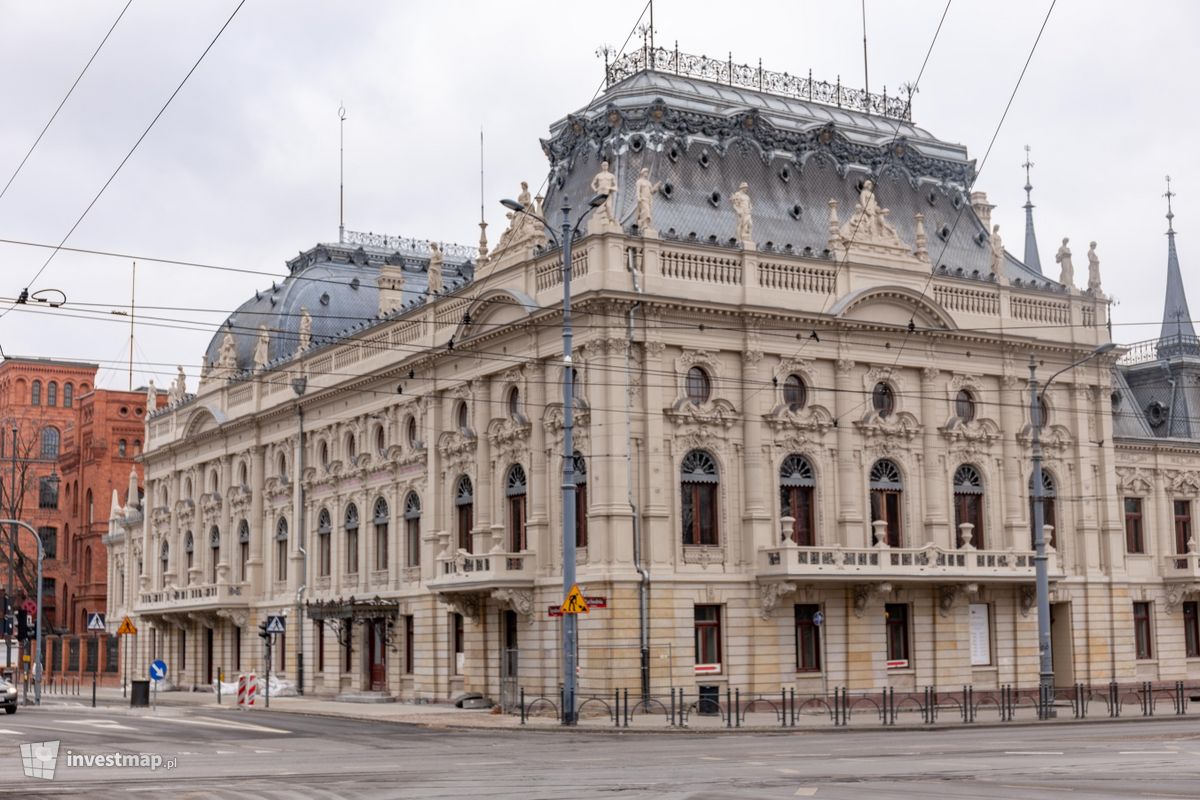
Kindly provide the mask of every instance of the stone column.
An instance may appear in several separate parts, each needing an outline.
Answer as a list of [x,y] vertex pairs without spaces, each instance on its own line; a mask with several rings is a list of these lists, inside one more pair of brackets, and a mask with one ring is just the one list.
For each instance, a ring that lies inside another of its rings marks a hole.
[[1002,379],[1000,417],[1004,492],[1004,514],[1006,537],[1003,547],[1024,551],[1031,549],[1030,527],[1032,523],[1027,517],[1029,491],[1022,449],[1017,438],[1024,425],[1023,408],[1029,405],[1024,382],[1014,375],[1005,375]]
[[264,485],[266,478],[265,449],[264,445],[255,445],[251,451],[251,506],[249,522],[251,538],[250,554],[247,563],[247,590],[251,596],[261,596],[263,592],[263,553],[265,533],[263,529],[264,507]]
[[851,547],[863,547],[869,544],[863,523],[865,516],[864,505],[866,498],[862,491],[861,480],[856,463],[853,416],[859,394],[853,384],[855,362],[839,358],[835,365],[835,404],[837,424],[836,432],[837,452],[836,456],[838,479],[838,531],[835,543]]
[[492,462],[491,449],[486,432],[487,424],[491,416],[490,383],[485,377],[474,381],[474,397],[469,421],[476,436],[476,480],[474,488],[474,528],[472,532],[473,550],[475,554],[486,553],[491,549],[491,523],[496,500],[492,487],[492,476],[495,466]]
[[771,466],[775,463],[769,451],[764,455],[762,409],[764,393],[761,388],[766,381],[762,362],[763,354],[758,348],[757,335],[749,338],[742,354],[742,379],[740,403],[743,423],[743,457],[741,483],[744,499],[742,514],[742,537],[739,560],[753,565],[757,547],[772,547],[776,538],[773,523],[774,509],[766,504],[767,487],[774,485]]
[[645,421],[645,458],[641,474],[645,476],[641,483],[645,493],[639,500],[643,509],[644,529],[643,535],[645,561],[651,572],[669,565],[674,557],[674,540],[680,534],[672,527],[673,511],[671,503],[674,496],[673,483],[679,480],[672,466],[671,454],[664,445],[667,439],[662,409],[670,402],[664,395],[664,377],[663,354],[665,349],[658,326],[648,320],[642,378]]
[[950,530],[946,502],[948,465],[945,458],[938,430],[941,426],[944,404],[939,401],[937,384],[940,373],[936,367],[924,367],[921,372],[920,386],[923,439],[923,458],[925,490],[925,527],[924,538],[910,537],[909,546],[919,547],[929,540],[943,547],[954,547],[955,542]]
[[236,552],[237,544],[237,534],[232,521],[232,509],[230,498],[233,482],[232,457],[226,453],[221,460],[221,483],[222,503],[220,515],[220,542],[219,561],[217,569],[218,581],[222,583],[231,583],[233,578],[230,568],[231,554]]

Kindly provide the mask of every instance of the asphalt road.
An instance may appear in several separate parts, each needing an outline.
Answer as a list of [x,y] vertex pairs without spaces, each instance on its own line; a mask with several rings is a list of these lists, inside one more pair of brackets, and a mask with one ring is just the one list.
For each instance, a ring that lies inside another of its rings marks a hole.
[[[831,731],[771,734],[621,734],[544,731],[443,731],[403,725],[259,711],[249,715],[195,708],[161,708],[153,715],[126,710],[43,706],[0,718],[0,797],[175,798],[520,798],[650,798],[687,799],[816,797],[820,800],[871,798],[1200,798],[1200,724],[1194,719],[922,731]],[[19,742],[61,741],[55,780],[35,780],[22,776]],[[114,753],[158,754],[165,760],[158,769],[69,766],[65,757]]]

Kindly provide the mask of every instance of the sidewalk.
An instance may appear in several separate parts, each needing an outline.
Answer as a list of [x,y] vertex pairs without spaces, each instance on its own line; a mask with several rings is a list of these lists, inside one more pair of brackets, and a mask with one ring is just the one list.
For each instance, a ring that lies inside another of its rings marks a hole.
[[[781,726],[778,715],[770,712],[750,712],[740,722],[722,717],[691,714],[685,727],[670,726],[666,713],[637,713],[617,727],[606,708],[583,708],[577,730],[595,732],[679,733],[805,733],[877,730],[927,730],[966,727],[1026,727],[1032,725],[1078,724],[1179,719],[1174,714],[1160,713],[1150,717],[1132,714],[1113,719],[1102,713],[1082,720],[1074,719],[1070,707],[1059,707],[1056,721],[1038,722],[1034,708],[1018,709],[1015,720],[1001,723],[996,713],[979,713],[974,723],[964,724],[954,709],[941,709],[936,725],[924,724],[919,714],[900,714],[895,725],[883,726],[875,713],[855,713],[847,726],[835,727],[827,714],[798,714],[794,726]],[[524,726],[518,714],[494,714],[487,710],[463,710],[446,703],[351,703],[311,697],[272,697],[269,712],[273,712],[397,723],[446,730],[486,730],[507,729],[561,731],[561,726],[553,713],[528,716]],[[264,697],[253,708],[239,709],[231,696],[223,696],[219,705],[215,693],[166,691],[152,695],[153,709],[131,709],[119,688],[103,688],[97,690],[97,706],[108,710],[125,709],[130,715],[161,714],[167,716],[177,709],[194,708],[216,713],[251,714],[265,710]],[[68,707],[90,712],[91,692],[79,695],[43,695],[43,705]]]

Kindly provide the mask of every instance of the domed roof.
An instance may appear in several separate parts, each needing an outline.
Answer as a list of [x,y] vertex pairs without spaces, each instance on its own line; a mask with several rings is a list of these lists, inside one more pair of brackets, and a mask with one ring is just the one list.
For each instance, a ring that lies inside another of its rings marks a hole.
[[[280,283],[258,292],[234,311],[215,333],[206,350],[204,360],[207,369],[219,365],[221,346],[227,332],[235,341],[238,372],[254,370],[254,355],[261,325],[269,331],[268,364],[280,363],[294,357],[298,346],[301,321],[305,309],[312,318],[311,346],[318,347],[342,338],[379,321],[379,272],[381,265],[399,266],[404,272],[403,308],[392,316],[425,302],[430,252],[426,244],[411,239],[347,232],[348,243],[317,245],[288,262],[289,275]],[[474,271],[473,249],[456,245],[443,245],[444,259],[442,269],[444,292],[452,292],[472,280]]]

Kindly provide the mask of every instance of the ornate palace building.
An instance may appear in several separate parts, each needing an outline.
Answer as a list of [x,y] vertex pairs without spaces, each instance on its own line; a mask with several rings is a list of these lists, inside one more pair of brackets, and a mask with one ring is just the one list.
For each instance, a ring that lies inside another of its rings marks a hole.
[[[144,502],[132,494],[109,526],[109,613],[136,617],[139,672],[150,656],[166,658],[175,684],[206,686],[217,673],[265,668],[257,627],[267,614],[287,615],[273,667],[314,694],[439,699],[467,691],[502,699],[517,686],[550,694],[559,684],[563,457],[562,250],[532,212],[557,225],[569,197],[573,222],[603,192],[572,244],[572,306],[578,578],[594,608],[580,623],[580,691],[706,685],[756,691],[1037,683],[1038,664],[1031,513],[1031,358],[1041,382],[1108,342],[1109,311],[1094,245],[1077,285],[1068,241],[1057,251],[1058,276],[1005,250],[967,151],[914,125],[905,99],[670,52],[641,49],[607,65],[607,91],[551,126],[544,198],[525,190],[494,250],[356,233],[300,253],[283,281],[242,304],[212,338],[196,393],[177,381],[170,405],[147,419]],[[1200,677],[1196,609],[1200,569],[1190,529],[1200,486],[1200,436],[1194,416],[1200,347],[1189,322],[1172,235],[1168,266],[1168,317],[1161,340],[1099,355],[1057,376],[1040,399],[1056,683]]]

